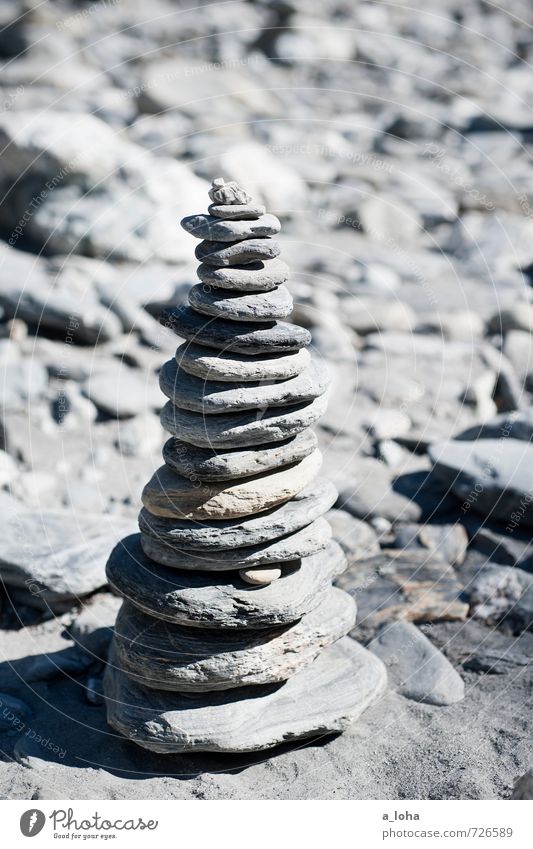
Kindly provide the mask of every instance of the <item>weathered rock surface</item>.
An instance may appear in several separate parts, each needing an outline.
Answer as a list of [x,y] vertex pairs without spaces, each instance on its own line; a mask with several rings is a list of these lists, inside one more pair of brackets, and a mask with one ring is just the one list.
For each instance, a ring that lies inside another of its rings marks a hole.
[[260,292],[273,290],[287,281],[290,273],[289,265],[279,259],[259,260],[242,266],[222,267],[216,267],[202,263],[197,269],[197,275],[204,285],[210,285],[217,287],[248,292]]
[[135,370],[130,369],[124,365],[110,366],[105,370],[95,370],[88,380],[85,390],[87,396],[102,413],[119,419],[132,417],[145,412],[147,407],[156,410],[160,410],[164,403],[151,374],[146,376],[144,381]]
[[282,441],[298,434],[315,423],[327,407],[326,393],[309,403],[299,404],[289,408],[285,411],[276,409],[268,410],[258,417],[257,412],[244,411],[238,414],[223,414],[215,416],[204,416],[199,413],[182,410],[167,401],[161,412],[161,424],[168,432],[196,446],[207,447],[237,448],[243,446],[260,445],[264,443]]
[[319,478],[288,501],[280,506],[250,517],[236,520],[221,520],[211,524],[156,516],[143,509],[138,517],[141,531],[158,539],[183,547],[200,550],[215,546],[221,550],[261,544],[296,531],[313,521],[326,512],[336,498],[336,491],[333,485],[326,480]]
[[291,314],[293,307],[293,302],[288,289],[283,284],[269,292],[243,293],[225,290],[204,284],[199,284],[191,288],[188,297],[189,303],[196,311],[205,315],[238,321],[272,321],[285,318]]
[[387,668],[389,684],[405,697],[418,701],[438,705],[449,705],[461,700],[464,696],[464,682],[448,660],[414,624],[402,621],[383,625],[367,647],[382,660]]
[[297,464],[274,472],[240,480],[206,484],[199,487],[178,475],[166,465],[159,468],[143,489],[142,502],[147,509],[155,515],[172,518],[199,519],[219,519],[236,518],[260,512],[288,500],[309,485],[320,469],[323,456],[316,450]]
[[115,647],[117,662],[120,668],[140,684],[150,688],[181,692],[209,692],[247,686],[282,682],[313,661],[321,649],[339,639],[353,626],[355,619],[355,602],[341,590],[330,589],[316,608],[291,626],[269,630],[217,630],[185,627],[154,619],[129,604],[124,604],[118,616],[115,628]]
[[490,624],[497,624],[504,619],[518,632],[533,628],[533,575],[517,567],[500,566],[493,564],[486,564],[478,572],[468,588],[468,592],[471,608],[471,615]]
[[259,545],[221,550],[217,548],[200,550],[183,548],[181,545],[160,540],[151,535],[141,534],[141,544],[147,556],[156,562],[179,569],[213,570],[234,569],[242,570],[251,567],[263,566],[267,564],[282,564],[290,561],[295,562],[325,548],[331,539],[331,527],[325,519],[320,518],[292,534]]
[[160,389],[178,408],[206,414],[216,414],[233,413],[241,410],[262,409],[273,407],[285,407],[314,400],[326,391],[328,384],[328,373],[323,365],[315,361],[299,375],[288,380],[274,383],[248,383],[243,386],[223,382],[209,381],[191,375],[181,370],[173,358],[163,365],[159,377]]
[[419,525],[408,523],[396,527],[394,531],[394,548],[405,550],[427,550],[441,557],[452,565],[460,565],[464,560],[468,544],[468,536],[464,527],[459,524],[432,524]]
[[20,588],[27,591],[27,603],[42,609],[58,609],[93,592],[106,584],[105,565],[110,549],[120,537],[134,529],[134,522],[117,517],[87,514],[74,516],[69,510],[31,511],[2,493],[0,516],[1,539],[0,552],[0,575],[7,587]]
[[381,554],[377,534],[370,525],[352,516],[343,510],[331,509],[325,516],[331,525],[334,539],[338,542],[350,560],[365,559]]
[[225,480],[255,475],[298,462],[314,451],[317,446],[317,438],[311,430],[306,430],[289,439],[270,446],[260,446],[250,449],[217,450],[206,448],[201,448],[172,438],[163,445],[163,460],[180,475],[194,481],[208,481]]
[[299,672],[280,687],[263,689],[261,696],[256,688],[245,688],[206,695],[180,697],[137,685],[111,663],[106,672],[106,693],[109,724],[144,748],[159,752],[210,751],[241,752],[265,749],[290,740],[343,731],[371,704],[382,695],[386,685],[386,673],[380,660],[347,637],[326,650],[309,666]]
[[188,306],[165,309],[161,318],[161,322],[183,338],[195,343],[222,350],[249,355],[283,353],[297,350],[311,343],[311,337],[308,331],[301,327],[283,322],[268,323],[264,326],[243,322],[236,326],[234,322],[217,318],[209,319],[196,313]]
[[301,560],[299,567],[287,572],[279,580],[259,588],[248,585],[233,572],[182,572],[154,564],[142,551],[139,534],[132,534],[116,545],[109,558],[106,571],[109,582],[117,592],[141,610],[165,621],[196,627],[207,627],[217,629],[238,628],[261,629],[294,622],[315,607],[334,576],[340,574],[346,566],[346,560],[339,546],[332,542],[324,552]]
[[347,511],[357,518],[368,521],[375,518],[384,518],[391,522],[403,522],[418,521],[428,518],[435,520],[436,516],[445,515],[455,508],[453,496],[443,493],[440,481],[422,466],[419,470],[396,474],[379,461],[372,458],[361,457],[355,460],[352,467],[349,483],[340,486],[338,507]]
[[212,350],[193,343],[186,343],[178,348],[176,352],[176,360],[181,369],[189,373],[208,380],[234,382],[252,382],[262,380],[282,380],[291,378],[300,374],[311,362],[310,354],[304,347],[295,353],[271,355],[262,355],[252,358],[238,354]]

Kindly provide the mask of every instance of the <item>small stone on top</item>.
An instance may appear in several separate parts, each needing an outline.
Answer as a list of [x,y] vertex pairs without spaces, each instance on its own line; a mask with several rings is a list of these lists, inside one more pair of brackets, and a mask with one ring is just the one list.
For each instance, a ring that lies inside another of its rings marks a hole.
[[212,181],[212,186],[208,194],[213,203],[218,204],[249,204],[252,199],[250,195],[235,182],[231,181],[226,183],[223,178],[217,178]]

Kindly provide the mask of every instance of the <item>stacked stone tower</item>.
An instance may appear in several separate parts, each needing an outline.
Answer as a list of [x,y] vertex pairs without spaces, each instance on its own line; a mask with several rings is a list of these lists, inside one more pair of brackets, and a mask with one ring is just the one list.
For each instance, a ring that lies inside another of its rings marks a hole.
[[346,567],[345,558],[323,516],[337,498],[333,485],[317,477],[322,459],[311,427],[325,410],[327,382],[325,368],[307,351],[312,337],[305,329],[284,321],[293,308],[286,284],[289,274],[274,237],[280,230],[279,220],[253,201],[236,183],[213,182],[208,213],[185,218],[181,225],[201,242],[197,246],[199,284],[190,289],[188,305],[167,310],[161,320],[185,341],[160,372],[160,388],[169,399],[160,416],[164,428],[172,435],[163,448],[164,463],[144,488],[139,533],[120,542],[108,562],[108,581],[125,599],[118,617],[105,680],[108,720],[113,727],[142,746],[158,752],[254,750],[271,747],[283,741],[343,730],[383,690],[385,679],[382,663],[345,635],[355,623],[355,603],[348,594],[332,586],[332,579]]

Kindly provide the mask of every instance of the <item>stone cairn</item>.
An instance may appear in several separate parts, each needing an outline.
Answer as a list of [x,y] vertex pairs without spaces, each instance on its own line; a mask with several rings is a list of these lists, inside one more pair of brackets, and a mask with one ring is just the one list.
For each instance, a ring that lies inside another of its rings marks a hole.
[[260,750],[288,740],[343,731],[383,690],[386,676],[380,661],[345,635],[355,623],[355,603],[350,595],[332,586],[332,579],[346,567],[345,557],[323,516],[336,500],[336,490],[327,480],[315,479],[322,462],[315,435],[309,428],[325,411],[327,379],[324,367],[309,355],[310,333],[283,320],[292,312],[292,299],[285,284],[290,274],[274,238],[281,223],[235,184],[217,178],[211,187],[209,213],[186,217],[181,226],[201,241],[196,249],[199,283],[189,291],[189,305],[165,310],[161,321],[186,340],[160,372],[160,387],[169,400],[161,413],[162,426],[172,435],[163,448],[164,464],[143,489],[140,533],[126,538],[112,552],[107,568],[109,583],[125,599],[118,616],[104,684],[109,724],[142,747],[159,752]]

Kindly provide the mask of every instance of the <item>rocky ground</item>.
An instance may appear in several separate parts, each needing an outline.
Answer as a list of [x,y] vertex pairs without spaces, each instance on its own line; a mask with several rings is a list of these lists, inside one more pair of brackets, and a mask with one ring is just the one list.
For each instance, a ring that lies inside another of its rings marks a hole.
[[[533,649],[533,414],[533,324],[532,11],[528,0],[512,0],[502,9],[489,2],[418,4],[300,0],[206,4],[136,0],[45,3],[5,0],[0,11],[1,90],[0,95],[0,398],[0,573],[3,579],[0,628],[0,796],[7,798],[506,798],[532,765],[530,740]],[[388,693],[342,737],[312,741],[264,755],[157,757],[122,741],[105,724],[100,678],[119,601],[105,588],[104,562],[115,541],[135,530],[142,486],[158,465],[164,435],[157,414],[165,400],[157,385],[157,369],[175,351],[176,337],[156,322],[162,307],[181,302],[196,277],[190,237],[178,227],[179,217],[204,210],[208,180],[220,175],[240,182],[283,221],[282,254],[293,270],[294,320],[312,331],[314,352],[328,364],[333,380],[328,412],[317,428],[327,474],[339,486],[339,501],[328,516],[351,564],[338,583],[356,596],[360,615],[353,636],[375,651],[390,669]],[[532,796],[527,778],[514,794]]]

